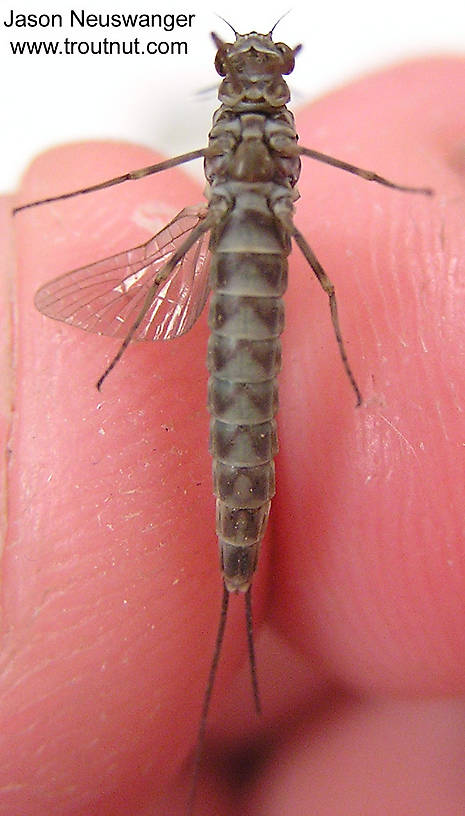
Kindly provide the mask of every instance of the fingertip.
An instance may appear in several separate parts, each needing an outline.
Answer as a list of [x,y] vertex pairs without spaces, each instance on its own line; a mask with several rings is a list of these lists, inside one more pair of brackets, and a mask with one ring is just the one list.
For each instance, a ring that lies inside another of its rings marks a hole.
[[[457,102],[465,82],[465,59],[418,60],[365,78],[315,103],[298,118],[301,143],[404,184],[433,187],[435,196],[420,196],[388,189],[309,160],[303,166],[296,220],[336,287],[342,333],[351,367],[365,399],[361,411],[352,411],[349,385],[341,365],[325,299],[299,255],[292,257],[281,383],[280,455],[273,531],[287,542],[280,552],[283,568],[281,611],[287,616],[287,595],[300,599],[304,612],[289,621],[321,646],[351,683],[417,683],[439,689],[463,683],[465,643],[460,624],[464,583],[446,566],[457,551],[464,498],[458,451],[463,429],[462,411],[456,399],[463,377],[459,361],[465,348],[463,328],[465,236],[463,230],[463,176],[456,161],[465,126],[465,109]],[[390,621],[391,663],[387,672],[383,642],[386,615]],[[439,672],[432,655],[445,648],[448,655]],[[460,648],[446,648],[452,635],[460,640]],[[406,648],[405,631],[411,634]]]

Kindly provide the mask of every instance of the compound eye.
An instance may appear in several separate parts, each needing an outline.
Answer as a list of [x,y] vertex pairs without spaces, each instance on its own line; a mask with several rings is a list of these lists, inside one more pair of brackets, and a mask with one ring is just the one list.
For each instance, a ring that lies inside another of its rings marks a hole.
[[291,73],[295,65],[294,52],[284,43],[279,42],[275,44],[277,50],[281,53],[283,66],[282,69],[282,73],[285,74]]
[[222,54],[221,55],[219,51],[216,55],[215,60],[215,68],[217,72],[220,76],[224,76],[226,75],[226,71],[224,65]]

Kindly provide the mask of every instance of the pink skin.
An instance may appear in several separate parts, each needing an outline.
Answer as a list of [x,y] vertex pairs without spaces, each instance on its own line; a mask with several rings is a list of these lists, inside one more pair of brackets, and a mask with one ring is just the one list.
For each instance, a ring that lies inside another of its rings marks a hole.
[[[376,171],[400,183],[434,186],[434,199],[391,191],[304,158],[296,221],[336,286],[343,337],[365,403],[359,408],[342,369],[324,295],[297,249],[292,253],[280,393],[280,453],[277,463],[278,491],[254,589],[258,657],[264,717],[254,718],[247,672],[241,598],[234,598],[209,724],[214,750],[205,756],[197,813],[257,815],[464,814],[465,707],[459,698],[465,691],[464,442],[465,261],[464,206],[465,60],[439,59],[408,64],[357,82],[303,110],[297,121],[301,143]],[[98,394],[94,386],[118,344],[41,317],[31,305],[36,287],[58,274],[148,239],[147,212],[166,220],[184,206],[201,200],[200,188],[176,169],[123,187],[22,213],[15,219],[18,277],[13,279],[12,245],[6,240],[11,198],[3,203],[2,258],[12,265],[2,276],[4,392],[1,429],[10,454],[4,476],[7,515],[2,570],[3,645],[0,681],[0,812],[13,816],[98,816],[183,814],[189,777],[189,764],[215,632],[220,600],[207,437],[205,348],[207,335],[206,315],[187,336],[171,343],[133,345]],[[89,184],[157,160],[150,151],[125,145],[85,144],[58,149],[39,157],[27,174],[17,200],[23,202]],[[252,741],[261,759],[254,779],[231,775],[231,757]]]

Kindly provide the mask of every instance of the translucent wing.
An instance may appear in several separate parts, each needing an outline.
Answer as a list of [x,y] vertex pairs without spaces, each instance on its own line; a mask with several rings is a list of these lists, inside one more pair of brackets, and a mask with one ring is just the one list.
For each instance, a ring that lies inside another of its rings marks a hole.
[[[153,283],[154,277],[178,249],[189,233],[205,216],[205,207],[198,206],[184,209],[165,227],[147,242],[132,249],[70,272],[46,284],[36,292],[35,305],[42,314],[91,332],[116,337],[124,337],[137,318],[147,293]],[[188,331],[200,315],[209,292],[208,273],[210,257],[208,250],[208,233],[204,233],[182,258],[168,278],[161,283],[151,305],[134,335],[133,340],[158,340],[174,338]]]

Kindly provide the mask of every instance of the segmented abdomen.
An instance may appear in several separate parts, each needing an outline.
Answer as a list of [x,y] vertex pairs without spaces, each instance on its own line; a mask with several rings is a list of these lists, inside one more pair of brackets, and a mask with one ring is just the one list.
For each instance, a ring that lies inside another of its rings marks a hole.
[[[278,407],[277,375],[281,364],[281,344],[279,338],[284,326],[284,311],[282,297],[287,285],[287,263],[285,250],[280,243],[272,215],[269,211],[258,219],[255,211],[246,231],[242,226],[240,201],[229,218],[227,233],[220,238],[214,250],[211,271],[212,296],[209,317],[211,334],[208,350],[209,385],[208,406],[211,414],[210,451],[213,457],[213,479],[217,505],[216,528],[219,542],[221,566],[227,588],[231,591],[247,589],[256,566],[259,548],[265,529],[272,498],[275,492],[274,457],[278,449],[275,415]],[[239,249],[231,251],[235,242]]]

